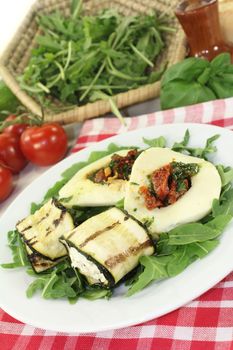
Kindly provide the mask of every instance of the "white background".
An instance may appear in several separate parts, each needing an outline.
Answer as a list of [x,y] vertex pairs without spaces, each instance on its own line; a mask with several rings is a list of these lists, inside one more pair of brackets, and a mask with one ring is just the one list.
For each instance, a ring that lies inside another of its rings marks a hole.
[[34,0],[0,0],[0,55],[8,43],[8,42],[14,34],[22,20],[32,4],[34,3]]

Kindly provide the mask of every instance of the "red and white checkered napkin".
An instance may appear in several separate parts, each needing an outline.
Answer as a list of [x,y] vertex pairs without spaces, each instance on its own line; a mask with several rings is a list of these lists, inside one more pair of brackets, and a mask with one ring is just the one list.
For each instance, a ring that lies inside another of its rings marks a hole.
[[[0,350],[71,350],[75,349],[82,350],[171,350],[233,350],[233,272],[222,281],[206,293],[182,308],[166,315],[143,324],[123,329],[89,334],[76,335],[72,334],[51,332],[36,328],[19,322],[0,310]],[[183,108],[175,109],[127,119],[127,128],[123,127],[116,118],[101,118],[85,122],[73,151],[75,152],[98,141],[125,131],[165,123],[189,122],[208,123],[233,129],[233,98],[215,101]]]

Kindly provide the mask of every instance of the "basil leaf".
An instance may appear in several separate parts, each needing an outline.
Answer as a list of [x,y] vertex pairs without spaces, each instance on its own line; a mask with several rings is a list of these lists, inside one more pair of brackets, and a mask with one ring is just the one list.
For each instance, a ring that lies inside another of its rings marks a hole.
[[179,107],[221,98],[233,97],[233,87],[232,83],[233,79],[233,66],[231,62],[231,58],[229,53],[224,53],[217,56],[210,62],[201,62],[201,58],[188,58],[168,68],[162,79],[160,97],[161,105],[161,109],[165,109]]
[[163,87],[170,82],[175,81],[179,81],[181,80],[190,82],[196,79],[202,74],[203,70],[204,70],[209,67],[209,62],[205,60],[198,58],[191,57],[180,62],[173,65],[168,69],[167,70],[164,75],[161,82],[162,86]]
[[180,80],[175,80],[163,85],[162,84],[160,98],[161,109],[163,110],[168,109],[175,108],[187,105],[191,105],[208,101],[216,99],[215,93],[207,86],[203,85],[198,82],[194,81],[193,82]]
[[211,75],[211,68],[209,67],[207,67],[197,79],[197,80],[201,85],[205,85],[208,81]]
[[215,75],[215,77],[210,79],[208,83],[208,85],[215,94],[217,99],[221,99],[228,98],[233,96],[233,90],[232,83],[227,82],[226,77],[222,76],[220,77],[216,77]]
[[217,56],[210,62],[210,66],[212,70],[214,75],[219,73],[222,72],[226,71],[226,70],[230,65],[231,67],[231,58],[229,53],[222,53]]

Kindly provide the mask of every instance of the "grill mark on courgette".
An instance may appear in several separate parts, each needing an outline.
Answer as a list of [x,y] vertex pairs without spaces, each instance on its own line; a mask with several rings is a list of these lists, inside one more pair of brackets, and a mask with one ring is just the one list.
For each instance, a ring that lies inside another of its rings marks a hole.
[[35,223],[35,225],[38,225],[39,224],[47,218],[48,218],[50,214],[50,209],[49,212],[44,215],[46,216],[43,216],[40,220]]
[[51,227],[50,229],[49,226],[46,230],[46,234],[45,237],[46,237],[51,233],[52,233]]
[[38,242],[36,238],[38,238],[36,236],[30,237],[32,238],[27,239],[22,235],[21,235],[26,245],[31,246],[32,246]]
[[132,246],[122,253],[120,253],[106,260],[104,263],[108,268],[113,268],[118,264],[124,262],[129,256],[133,255],[137,255],[139,251],[145,248],[152,246],[151,240],[148,239],[148,240],[142,243],[135,246]]
[[43,272],[48,270],[54,267],[60,260],[54,261],[50,260],[49,258],[45,258],[41,256],[37,253],[36,252],[31,250],[30,247],[26,245],[28,258],[31,264],[34,271],[39,274],[39,273],[43,273]]
[[55,227],[55,228],[59,225],[63,218],[66,212],[67,211],[62,210],[60,214],[59,218],[58,218],[54,220],[53,219],[53,224]]
[[38,243],[38,241],[30,242],[30,239],[28,240],[25,239],[23,235],[20,236],[23,238],[23,241],[26,247],[31,250],[31,254],[34,253],[40,257],[46,260],[48,260],[52,262],[54,262],[58,261],[67,255],[68,254],[65,254],[56,258],[51,258],[41,253],[37,250],[35,249],[33,245],[37,243]]
[[35,222],[35,225],[38,225],[43,221],[49,217],[51,210],[49,210],[49,212],[44,215],[46,216],[41,216],[43,217],[39,219],[41,220]]
[[22,233],[32,228],[32,225],[30,225],[28,226],[22,230],[21,229],[21,233]]
[[23,235],[23,239],[24,239],[26,243],[31,243],[32,240],[37,238],[38,237],[34,236],[28,239],[25,238],[24,235],[21,234],[21,231],[20,233],[22,237]]
[[[39,224],[49,216],[49,213],[46,213],[46,215],[39,219],[41,220],[37,221],[32,225],[30,225],[20,230],[21,234],[30,229],[34,226],[38,225]],[[24,219],[20,221],[19,221],[16,226],[18,229],[18,225],[24,223],[22,222],[26,220]]]
[[109,226],[108,226],[101,230],[97,231],[88,237],[84,242],[79,245],[80,248],[82,248],[88,243],[107,231],[108,231],[114,228],[120,224],[120,223],[121,222],[117,221],[115,222]]
[[29,258],[30,262],[35,266],[33,267],[42,268],[44,269],[45,267],[46,269],[50,267],[52,266],[50,265],[54,265],[56,264],[52,261],[49,261],[49,259],[47,260],[42,258],[35,254],[31,254],[30,256],[29,254]]
[[31,244],[29,245],[33,246],[37,243],[39,242],[37,240],[29,243]]

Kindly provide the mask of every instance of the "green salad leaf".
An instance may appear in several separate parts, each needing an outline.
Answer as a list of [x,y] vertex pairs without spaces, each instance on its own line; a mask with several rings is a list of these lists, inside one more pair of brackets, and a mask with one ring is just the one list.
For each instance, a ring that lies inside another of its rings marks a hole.
[[[19,80],[22,88],[39,101],[44,106],[54,110],[63,108],[64,110],[102,99],[108,99],[113,112],[122,120],[122,116],[116,106],[113,96],[119,93],[128,91],[137,87],[157,81],[163,74],[165,66],[154,70],[156,59],[164,49],[166,45],[165,34],[174,30],[168,27],[167,15],[160,16],[156,13],[140,14],[136,16],[125,16],[113,8],[106,9],[94,15],[84,14],[82,10],[82,1],[74,0],[71,4],[71,13],[68,17],[61,11],[46,13],[40,13],[37,17],[40,33],[36,38],[37,45],[33,50],[27,66]],[[54,103],[54,99],[60,102],[58,106]]]
[[150,256],[142,257],[139,261],[142,267],[136,279],[132,280],[132,282],[127,293],[128,297],[144,288],[153,281],[158,281],[165,278],[174,276],[181,272],[189,265],[198,258],[202,258],[214,249],[219,243],[219,237],[225,228],[233,218],[233,189],[231,188],[218,200],[214,200],[212,214],[206,222],[205,224],[199,223],[200,222],[181,225],[171,230],[167,233],[163,233],[161,234],[157,243],[157,249],[156,256]]
[[25,248],[18,231],[14,230],[15,231],[9,231],[8,234],[8,246],[11,250],[13,259],[13,261],[14,262],[1,264],[1,267],[6,268],[10,268],[25,267],[30,265]]
[[190,138],[190,134],[188,129],[185,133],[183,140],[179,142],[175,142],[172,147],[173,150],[177,152],[185,153],[192,156],[207,159],[209,155],[210,154],[215,153],[217,150],[216,145],[215,147],[214,142],[221,136],[219,135],[215,135],[207,139],[206,143],[204,147],[205,148],[193,147],[189,147],[188,145]]
[[8,88],[8,87],[3,80],[0,80],[0,121],[1,121],[5,120],[8,115],[12,114],[17,112],[17,109],[20,105],[20,103],[16,97],[12,92],[10,88]]
[[224,193],[220,198],[220,200],[215,199],[213,202],[212,211],[212,213],[213,217],[217,217],[221,215],[229,215],[233,216],[233,188],[228,189],[230,190],[224,192]]
[[95,300],[103,298],[109,299],[112,295],[112,291],[110,289],[106,289],[98,287],[89,287],[82,293],[82,297],[89,300]]
[[218,171],[221,178],[222,184],[222,186],[225,186],[233,181],[233,168],[229,167],[225,167],[222,165],[217,165],[216,167]]
[[123,210],[124,208],[124,198],[123,198],[117,202],[115,206],[118,208]]
[[174,250],[169,253],[165,256],[144,256],[140,259],[140,263],[143,268],[140,273],[135,280],[133,280],[129,289],[126,296],[131,296],[136,293],[143,289],[153,281],[159,281],[165,278],[171,277],[175,276],[180,273],[189,265],[198,258],[202,258],[214,249],[215,249],[219,242],[218,240],[209,240],[199,243],[195,243],[174,247],[173,245]]
[[162,136],[159,137],[154,139],[147,139],[143,137],[143,142],[149,146],[152,147],[159,147],[163,148],[166,147],[166,139]]
[[[35,279],[29,286],[26,293],[29,298],[33,296],[37,291],[41,291],[41,296],[46,299],[51,299],[66,298],[70,299],[78,298],[79,294],[80,296],[84,290],[84,283],[83,278],[77,271],[70,267],[69,259],[67,259],[55,266],[52,272],[40,273],[39,275],[35,273],[34,274]],[[33,275],[33,273],[29,272],[30,275]]]
[[212,239],[218,237],[233,217],[230,215],[223,214],[217,216],[213,219],[204,224],[198,223],[190,223],[181,225],[169,231],[169,236],[168,245],[184,245],[189,244],[195,242],[201,242]]
[[166,109],[201,103],[206,101],[227,98],[233,96],[233,66],[231,61],[231,57],[229,53],[221,53],[210,62],[201,58],[191,57],[184,60],[183,61],[169,67],[162,77],[160,97],[161,109]]
[[139,261],[140,263],[144,268],[143,272],[138,276],[137,280],[133,282],[129,289],[126,296],[130,296],[141,290],[147,286],[150,282],[155,280],[159,280],[163,278],[168,277],[168,274],[166,268],[167,263],[169,259],[167,256],[158,258],[159,257],[154,256],[148,257],[150,256],[142,256]]

